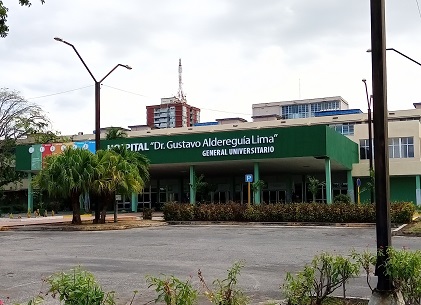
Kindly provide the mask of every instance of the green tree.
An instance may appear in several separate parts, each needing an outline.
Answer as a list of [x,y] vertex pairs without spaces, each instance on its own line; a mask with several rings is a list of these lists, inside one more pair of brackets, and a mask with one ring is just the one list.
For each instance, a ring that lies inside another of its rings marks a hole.
[[[116,146],[110,149],[119,154],[125,160],[136,167],[141,180],[142,180],[142,190],[150,178],[149,171],[150,160],[144,155],[138,152],[130,151],[126,146],[122,145],[120,146]],[[114,222],[117,218],[117,209],[114,209]]]
[[253,201],[256,205],[256,198],[255,194],[259,192],[261,192],[265,185],[265,182],[262,180],[258,180],[252,183],[251,182],[251,187],[253,194]]
[[307,186],[312,195],[312,202],[315,203],[316,201],[316,195],[318,191],[319,187],[324,185],[324,182],[321,182],[316,178],[312,176],[308,176],[307,178],[308,182]]
[[204,176],[202,173],[198,178],[195,173],[194,176],[193,183],[191,183],[189,184],[194,194],[194,201],[196,201],[196,196],[198,192],[200,192],[206,188],[207,184],[208,183],[204,181]]
[[110,140],[122,138],[126,138],[128,136],[126,131],[123,129],[119,127],[111,127],[107,129],[106,138],[106,140]]
[[144,188],[145,182],[140,175],[136,164],[128,161],[121,155],[114,151],[103,151],[101,150],[97,152],[98,162],[97,172],[98,176],[93,185],[95,190],[99,195],[102,205],[102,211],[99,223],[105,223],[105,219],[107,208],[110,204],[114,204],[114,221],[117,222],[117,208],[115,199],[115,195],[117,194],[127,195],[133,192],[140,193],[143,188]]
[[[16,182],[23,178],[24,174],[20,172],[16,172],[14,167],[15,153],[15,148],[18,140],[26,138],[33,134],[45,133],[49,131],[50,121],[39,106],[29,102],[22,97],[17,91],[9,90],[5,88],[0,88],[0,189],[5,185],[11,183]],[[1,0],[0,5],[1,8]]]
[[130,163],[134,164],[137,168],[139,172],[140,177],[141,177],[145,184],[148,182],[150,177],[149,172],[149,168],[150,162],[148,158],[144,155],[138,152],[130,151],[132,150],[127,149],[127,147],[123,145],[119,146],[115,146],[111,148],[111,151],[113,151],[117,153]]
[[[9,29],[9,28],[6,23],[7,21],[7,16],[8,8],[4,6],[3,1],[0,0],[0,37],[4,38],[5,37],[8,35]],[[26,6],[29,7],[31,6],[31,2],[28,0],[19,0],[19,4],[22,6]],[[43,5],[45,2],[45,0],[40,0]]]
[[49,156],[45,158],[44,168],[35,176],[33,182],[35,187],[47,191],[50,196],[65,197],[70,198],[73,213],[72,224],[81,224],[79,196],[89,191],[92,187],[95,178],[99,176],[98,171],[98,157],[87,150],[68,148],[61,154]]

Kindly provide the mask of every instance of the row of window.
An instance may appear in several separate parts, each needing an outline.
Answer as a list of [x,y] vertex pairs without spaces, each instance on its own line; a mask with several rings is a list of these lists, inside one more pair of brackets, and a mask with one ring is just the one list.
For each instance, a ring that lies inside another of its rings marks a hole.
[[314,117],[314,113],[319,111],[338,110],[340,109],[339,101],[325,101],[327,102],[312,103],[311,106],[311,112],[313,115]]
[[[395,138],[389,138],[388,141],[389,154],[389,158],[414,158],[414,141],[413,137],[397,137]],[[359,144],[360,148],[360,160],[369,159],[370,154],[369,145],[369,139],[361,139]],[[371,147],[374,147],[373,143]]]
[[340,124],[334,124],[330,125],[331,128],[345,136],[350,136],[354,135],[354,123],[344,123]]
[[281,117],[285,119],[305,118],[310,117],[314,117],[316,112],[320,111],[335,110],[340,110],[340,105],[339,101],[326,101],[324,102],[314,103],[308,104],[304,104],[290,105],[282,106],[281,111]]

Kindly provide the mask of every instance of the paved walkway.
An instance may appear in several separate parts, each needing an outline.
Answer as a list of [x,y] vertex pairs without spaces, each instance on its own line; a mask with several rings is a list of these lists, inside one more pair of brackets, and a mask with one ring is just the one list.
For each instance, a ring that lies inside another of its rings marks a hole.
[[[64,223],[72,221],[72,214],[58,215],[54,216],[40,217],[33,217],[29,218],[25,215],[21,214],[22,215],[15,215],[14,218],[4,217],[0,217],[0,232],[4,226],[4,228],[9,227],[37,225],[57,223]],[[124,214],[118,214],[118,220],[142,220],[142,213],[126,213]],[[94,217],[90,214],[81,214],[82,221],[86,221],[93,220]],[[153,220],[163,220],[163,214],[159,212],[155,212],[153,216]],[[107,214],[106,220],[112,220],[114,216],[111,214]]]

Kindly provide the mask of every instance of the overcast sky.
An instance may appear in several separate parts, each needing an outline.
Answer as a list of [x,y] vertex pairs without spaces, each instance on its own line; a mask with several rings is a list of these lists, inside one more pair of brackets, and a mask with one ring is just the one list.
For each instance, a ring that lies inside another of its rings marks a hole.
[[[160,104],[160,98],[176,95],[178,88],[178,58],[183,60],[183,88],[189,104],[201,108],[201,122],[227,117],[241,117],[251,121],[252,104],[257,103],[334,96],[341,96],[350,104],[350,108],[358,108],[366,112],[366,96],[362,79],[366,78],[371,88],[371,56],[366,51],[370,46],[370,0],[341,1],[335,0],[117,0],[46,0],[45,6],[34,0],[31,8],[20,7],[17,0],[5,0],[5,5],[9,6],[9,36],[0,40],[0,86],[20,91],[25,98],[42,106],[53,122],[53,128],[65,134],[90,133],[94,130],[94,83],[72,48],[52,38],[61,37],[75,46],[96,78],[101,79],[117,64],[128,64],[134,68],[130,71],[120,67],[104,81],[101,91],[101,127],[146,124],[146,105]],[[386,0],[386,44],[421,62],[421,18],[416,0]],[[421,67],[394,52],[387,51],[388,105],[390,110],[413,108],[413,102],[421,102]]]

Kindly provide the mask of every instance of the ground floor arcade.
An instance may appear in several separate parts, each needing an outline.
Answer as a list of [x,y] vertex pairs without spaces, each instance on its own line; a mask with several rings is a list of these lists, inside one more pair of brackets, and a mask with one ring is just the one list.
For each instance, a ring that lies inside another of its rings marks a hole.
[[[120,208],[129,208],[134,211],[140,206],[157,206],[170,201],[195,203],[203,201],[217,203],[235,202],[244,203],[248,202],[250,185],[250,201],[257,204],[311,201],[308,185],[308,176],[314,177],[322,182],[316,196],[316,201],[332,203],[335,195],[347,193],[354,199],[354,180],[352,176],[352,165],[358,162],[358,145],[327,126],[318,125],[314,126],[281,127],[260,129],[230,130],[214,132],[200,132],[199,128],[189,133],[179,133],[175,130],[163,135],[137,137],[101,141],[102,150],[123,145],[128,149],[145,155],[150,161],[150,181],[142,194],[134,194],[120,197]],[[43,160],[47,155],[60,153],[70,145],[84,149],[92,149],[93,145],[86,143],[63,143],[39,145],[30,145],[18,147],[16,169],[28,172],[29,178],[42,168]],[[207,184],[207,192],[197,190],[197,183],[199,179]],[[28,191],[28,206],[33,208],[32,188],[29,182]],[[251,183],[247,182],[246,176],[252,178]]]

